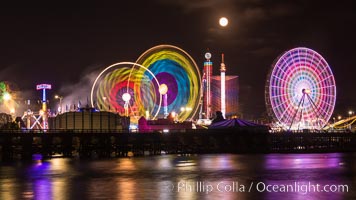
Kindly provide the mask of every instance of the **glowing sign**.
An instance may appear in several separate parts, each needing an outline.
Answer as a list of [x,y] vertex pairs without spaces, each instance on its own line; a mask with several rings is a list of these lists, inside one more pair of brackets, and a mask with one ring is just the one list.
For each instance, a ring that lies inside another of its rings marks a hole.
[[47,89],[51,89],[51,85],[49,84],[38,84],[40,85],[36,85],[36,89],[38,90]]

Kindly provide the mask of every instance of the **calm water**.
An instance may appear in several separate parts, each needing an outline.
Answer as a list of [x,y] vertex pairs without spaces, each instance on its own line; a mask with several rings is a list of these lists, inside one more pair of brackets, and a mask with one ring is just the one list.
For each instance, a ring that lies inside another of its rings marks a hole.
[[280,154],[258,155],[233,155],[229,154],[215,155],[192,155],[188,156],[168,155],[151,157],[123,158],[107,160],[98,160],[86,161],[75,159],[69,159],[57,158],[45,161],[0,163],[0,199],[10,200],[15,199],[161,199],[269,199],[282,199],[356,199],[356,154],[336,154]]

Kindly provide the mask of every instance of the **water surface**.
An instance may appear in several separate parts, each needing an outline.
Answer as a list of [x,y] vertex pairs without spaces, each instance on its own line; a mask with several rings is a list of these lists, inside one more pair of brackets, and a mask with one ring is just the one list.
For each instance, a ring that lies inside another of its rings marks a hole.
[[0,199],[10,200],[15,199],[165,199],[272,199],[276,200],[283,199],[293,200],[298,199],[356,199],[356,167],[355,162],[356,154],[330,153],[332,154],[248,154],[244,155],[224,154],[202,155],[167,155],[148,157],[123,158],[104,160],[86,160],[59,158],[43,161],[0,163]]

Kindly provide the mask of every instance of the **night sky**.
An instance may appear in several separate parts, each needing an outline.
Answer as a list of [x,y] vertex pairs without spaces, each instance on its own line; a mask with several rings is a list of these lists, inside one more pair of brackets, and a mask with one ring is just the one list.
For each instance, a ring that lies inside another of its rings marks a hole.
[[[78,85],[83,77],[116,62],[127,61],[134,61],[147,49],[160,44],[170,44],[182,48],[192,56],[202,70],[207,47],[212,54],[215,75],[219,74],[220,54],[224,52],[228,75],[238,75],[240,79],[240,109],[246,118],[258,118],[265,113],[264,92],[267,74],[274,60],[285,51],[295,47],[308,47],[318,52],[326,59],[334,73],[337,86],[336,113],[346,114],[349,109],[356,109],[356,71],[355,67],[356,57],[355,43],[356,7],[352,0],[338,1],[306,0],[215,0],[200,1],[196,0],[161,0],[143,1],[132,0],[113,3],[89,1],[64,3],[63,1],[34,1],[18,2],[0,5],[0,81],[10,81],[16,90],[32,96],[22,98],[40,98],[40,94],[34,89],[37,83],[49,83],[54,85],[50,95],[61,92],[72,85]],[[218,21],[221,16],[226,16],[229,20],[229,25],[223,28],[218,25]]]

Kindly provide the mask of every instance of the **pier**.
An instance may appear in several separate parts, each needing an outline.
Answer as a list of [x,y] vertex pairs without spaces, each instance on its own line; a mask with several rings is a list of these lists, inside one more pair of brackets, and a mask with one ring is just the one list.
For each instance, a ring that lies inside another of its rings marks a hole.
[[284,133],[252,132],[233,130],[189,130],[183,131],[172,131],[167,133],[155,132],[150,133],[112,132],[101,133],[89,131],[73,132],[75,131],[59,132],[52,132],[41,133],[37,132],[27,133],[20,132],[4,133],[0,133],[0,160],[27,159],[32,159],[34,155],[40,155],[44,159],[58,156],[63,157],[78,157],[82,159],[99,158],[109,158],[135,156],[144,156],[166,154],[196,154],[219,153],[303,153],[326,152],[351,152],[356,151],[356,133]]

